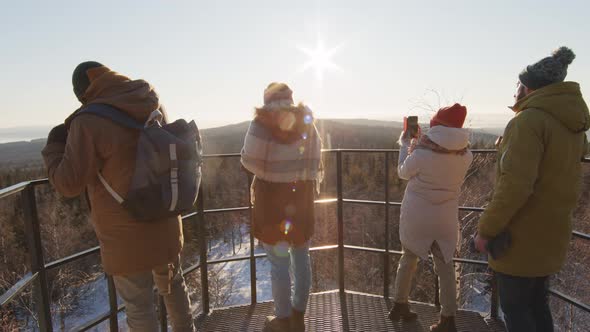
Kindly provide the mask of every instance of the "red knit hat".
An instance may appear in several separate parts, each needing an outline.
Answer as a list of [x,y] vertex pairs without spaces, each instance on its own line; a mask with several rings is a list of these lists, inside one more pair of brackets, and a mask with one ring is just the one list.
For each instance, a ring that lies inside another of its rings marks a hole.
[[466,118],[467,112],[466,107],[456,103],[454,105],[441,108],[434,116],[431,120],[430,127],[433,127],[439,125],[445,126],[447,127],[462,128]]

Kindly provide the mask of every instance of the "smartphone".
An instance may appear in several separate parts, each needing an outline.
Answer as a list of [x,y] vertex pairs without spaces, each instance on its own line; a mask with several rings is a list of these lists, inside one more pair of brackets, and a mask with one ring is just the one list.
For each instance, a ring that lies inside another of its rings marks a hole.
[[406,133],[406,137],[411,138],[415,138],[417,137],[419,132],[418,117],[416,116],[407,116],[409,117],[404,117],[404,132]]

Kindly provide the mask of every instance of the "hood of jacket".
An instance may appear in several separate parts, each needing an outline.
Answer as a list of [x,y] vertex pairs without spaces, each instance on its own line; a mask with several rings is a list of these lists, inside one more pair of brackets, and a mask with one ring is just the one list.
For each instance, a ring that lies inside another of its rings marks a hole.
[[273,137],[280,142],[285,144],[289,144],[308,136],[313,128],[314,120],[312,110],[302,104],[295,106],[269,110],[262,108],[257,108],[254,120],[268,129]]
[[[92,104],[106,104],[114,107],[128,114],[139,122],[145,122],[154,110],[160,109],[166,120],[166,115],[162,106],[159,101],[159,96],[151,85],[147,82],[143,80],[133,80],[112,70],[105,66],[89,69],[87,72],[90,82],[89,86],[81,99],[83,102],[83,107]],[[75,116],[75,112],[65,121],[67,126]]]
[[431,141],[444,148],[451,151],[456,151],[464,149],[468,147],[470,134],[469,129],[448,127],[438,125],[440,126],[435,126],[429,129],[427,133],[425,134]]
[[571,131],[577,133],[587,131],[590,127],[590,116],[587,104],[584,100],[578,83],[572,82],[559,82],[561,83],[552,84],[534,91],[519,101],[514,105],[513,110],[517,113],[526,109],[537,109],[546,112],[556,119]]

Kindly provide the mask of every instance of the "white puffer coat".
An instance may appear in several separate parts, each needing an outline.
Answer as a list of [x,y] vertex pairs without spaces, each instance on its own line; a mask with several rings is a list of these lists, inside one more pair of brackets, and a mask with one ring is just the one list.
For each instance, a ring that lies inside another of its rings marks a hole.
[[[446,262],[452,259],[457,243],[459,234],[458,223],[458,199],[461,187],[468,169],[473,159],[473,154],[469,151],[464,154],[447,154],[420,148],[408,155],[409,141],[405,140],[402,144],[398,166],[398,173],[400,178],[409,180],[402,203],[399,230],[402,246],[424,259],[426,258],[434,241],[438,243]],[[469,142],[469,131],[465,129],[436,126],[430,129],[426,134],[433,142],[448,150],[461,150],[467,147]]]

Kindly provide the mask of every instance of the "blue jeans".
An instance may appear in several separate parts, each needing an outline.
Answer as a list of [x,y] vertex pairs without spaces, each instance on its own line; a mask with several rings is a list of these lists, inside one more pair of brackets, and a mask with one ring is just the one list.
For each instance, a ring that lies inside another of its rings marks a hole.
[[[280,242],[275,245],[263,244],[265,251],[266,249],[268,259],[271,265],[271,276],[272,292],[275,308],[275,316],[279,318],[285,318],[290,317],[292,308],[303,313],[307,306],[311,285],[311,269],[309,251],[309,243],[297,247],[293,247],[284,242]],[[294,290],[291,302],[291,278],[293,278]]]
[[548,301],[548,285],[549,277],[539,277],[533,278],[512,276],[500,273],[496,273],[501,307],[504,314],[505,321],[509,332],[553,332],[554,330],[552,317]]

